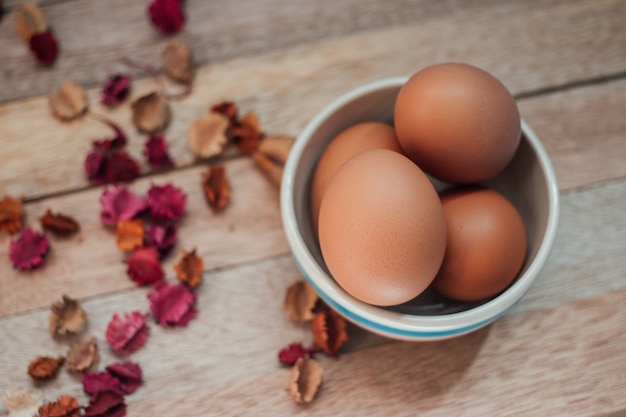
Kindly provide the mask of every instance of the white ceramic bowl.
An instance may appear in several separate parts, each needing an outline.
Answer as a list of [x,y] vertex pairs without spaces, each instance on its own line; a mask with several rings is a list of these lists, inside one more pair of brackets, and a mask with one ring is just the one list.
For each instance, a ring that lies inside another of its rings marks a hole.
[[[393,110],[396,96],[407,78],[391,78],[373,82],[355,89],[340,97],[321,110],[299,135],[292,149],[284,170],[281,191],[281,211],[284,229],[294,258],[303,274],[325,302],[349,320],[366,329],[391,338],[407,340],[435,340],[457,336],[476,330],[492,322],[522,298],[536,278],[545,262],[553,243],[558,223],[559,197],[555,175],[547,154],[537,137],[526,123],[522,120],[522,139],[518,150],[511,163],[496,177],[485,184],[504,194],[518,209],[524,221],[528,242],[526,259],[519,275],[510,287],[494,298],[478,303],[463,303],[447,300],[428,290],[410,302],[398,306],[382,308],[361,302],[344,291],[333,279],[325,266],[312,225],[309,200],[311,178],[319,157],[329,141],[346,128],[360,122],[371,121],[393,122]],[[447,184],[432,180],[438,190],[445,188]]]

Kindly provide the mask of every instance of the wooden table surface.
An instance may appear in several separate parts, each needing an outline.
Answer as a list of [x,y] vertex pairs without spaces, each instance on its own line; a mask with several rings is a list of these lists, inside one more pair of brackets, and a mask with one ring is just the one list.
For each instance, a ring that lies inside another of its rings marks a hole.
[[[196,247],[205,264],[204,282],[198,290],[198,316],[185,328],[164,328],[151,321],[148,343],[129,357],[143,367],[145,384],[126,398],[129,416],[280,415],[393,416],[626,416],[626,24],[625,0],[440,1],[412,0],[231,0],[222,2],[191,0],[184,2],[188,20],[178,36],[190,42],[198,66],[192,95],[172,104],[173,121],[165,133],[177,169],[154,174],[146,167],[131,188],[142,193],[152,184],[172,183],[188,193],[187,213],[180,224],[179,241],[164,265],[168,280],[174,280],[173,266],[182,250]],[[351,88],[382,77],[410,75],[422,67],[444,61],[462,61],[482,67],[502,80],[517,98],[521,113],[543,142],[554,164],[561,193],[561,219],[555,245],[543,270],[526,297],[496,323],[467,336],[440,342],[412,343],[389,340],[352,326],[338,359],[317,355],[325,371],[323,384],[312,404],[303,407],[294,403],[285,390],[289,372],[276,361],[279,349],[292,341],[312,342],[309,326],[289,321],[281,306],[287,286],[301,278],[281,229],[278,191],[260,173],[248,156],[217,159],[225,164],[233,191],[230,207],[218,214],[207,208],[199,183],[207,161],[196,162],[186,143],[187,127],[213,104],[226,99],[259,116],[264,132],[295,136],[324,105]],[[47,208],[74,216],[82,224],[79,236],[67,239],[51,238],[51,249],[42,268],[28,273],[14,270],[8,256],[10,236],[0,232],[0,393],[12,387],[41,389],[48,402],[65,393],[87,404],[79,377],[63,369],[54,381],[35,385],[26,373],[28,363],[38,355],[64,355],[68,345],[52,338],[48,330],[49,305],[63,294],[80,299],[89,315],[88,334],[97,338],[102,366],[120,360],[105,341],[105,329],[113,314],[146,309],[148,288],[138,288],[127,276],[123,253],[116,248],[114,233],[101,224],[99,199],[103,188],[89,185],[82,166],[93,139],[108,135],[108,128],[89,118],[62,124],[50,115],[46,95],[69,79],[87,87],[92,111],[117,120],[130,136],[129,152],[140,160],[144,137],[132,126],[128,102],[111,111],[99,104],[100,87],[108,76],[127,69],[118,60],[125,56],[157,65],[167,39],[153,28],[146,16],[147,1],[49,0],[41,1],[62,48],[53,68],[38,67],[15,30],[11,13],[22,0],[4,0],[5,15],[0,24],[0,194],[25,198],[26,224],[39,228],[37,219]],[[133,99],[156,88],[155,80],[133,70]],[[0,404],[0,416],[9,414]]]

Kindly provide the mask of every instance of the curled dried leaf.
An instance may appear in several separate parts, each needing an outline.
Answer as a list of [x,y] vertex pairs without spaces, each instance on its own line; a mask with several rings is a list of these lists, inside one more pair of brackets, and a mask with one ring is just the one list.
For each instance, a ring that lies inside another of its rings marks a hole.
[[133,102],[131,106],[132,110],[132,121],[139,130],[146,133],[155,133],[164,130],[170,122],[171,117],[171,113],[169,105],[167,101],[163,95],[157,92],[153,92],[139,98]]
[[11,234],[18,232],[22,228],[22,224],[24,216],[22,205],[22,200],[20,199],[13,198],[7,195],[0,200],[0,231]]
[[49,104],[53,114],[57,118],[63,121],[69,121],[77,118],[86,113],[88,106],[87,96],[84,89],[81,85],[67,81],[60,88],[49,95]]
[[297,404],[302,404],[310,403],[315,396],[322,382],[323,370],[320,364],[315,360],[307,356],[305,356],[297,360],[289,376],[289,381],[287,386],[287,390]]
[[85,329],[87,323],[88,315],[83,309],[80,302],[65,295],[62,295],[62,300],[54,302],[51,306],[51,311],[49,323],[49,327],[52,334],[62,336],[80,333]]
[[44,215],[39,219],[43,229],[59,236],[69,236],[79,231],[80,227],[76,220],[69,216],[60,213],[54,214],[49,208]]
[[55,358],[46,356],[40,356],[31,361],[28,367],[28,373],[35,381],[44,381],[52,379],[55,377],[62,364],[64,363],[65,359],[64,357]]
[[173,80],[182,83],[186,84],[192,81],[193,74],[192,65],[192,54],[189,45],[185,42],[179,39],[174,39],[169,41],[162,54],[163,69],[166,75]]
[[143,245],[144,235],[145,233],[143,220],[137,219],[135,220],[122,220],[117,223],[116,233],[117,239],[117,245],[120,250],[125,251],[130,251]]
[[210,207],[216,210],[222,210],[228,205],[230,196],[232,192],[229,181],[226,177],[226,168],[222,165],[216,165],[208,168],[203,174],[202,188],[206,199]]
[[258,118],[255,113],[249,111],[241,120],[238,125],[231,127],[231,134],[234,142],[238,144],[238,149],[241,154],[250,154],[258,148],[263,134],[260,129],[260,123]]
[[332,309],[324,309],[316,313],[311,323],[311,327],[314,337],[314,345],[322,350],[327,354],[331,356],[338,356],[339,350],[343,344],[348,338],[345,319]]
[[197,287],[202,281],[203,262],[202,258],[198,257],[196,253],[196,249],[194,249],[190,252],[183,251],[183,255],[181,259],[174,267],[177,276],[180,281],[192,288]]
[[82,340],[79,342],[71,345],[67,353],[67,359],[64,366],[70,370],[76,372],[82,372],[95,369],[99,360],[99,352],[96,339],[92,337],[92,338]]
[[280,187],[284,168],[287,158],[295,140],[291,137],[281,136],[266,136],[261,142],[258,148],[252,152],[252,156],[257,166],[268,179],[276,186]]
[[16,29],[25,42],[29,42],[32,36],[46,32],[49,26],[48,21],[45,15],[35,3],[29,2],[16,9],[14,13],[15,17],[15,23]]
[[43,396],[42,392],[38,390],[28,391],[15,388],[12,388],[3,394],[3,401],[6,408],[9,413],[9,417],[29,417],[38,415],[39,408],[43,403]]
[[40,408],[41,417],[79,417],[81,407],[79,405],[77,401],[74,397],[67,395],[61,395],[56,401],[47,403]]
[[194,122],[193,122],[188,131],[187,136],[189,149],[198,157],[207,158],[221,154],[229,141],[226,135],[229,125],[229,120],[224,115],[216,113],[207,113],[202,116]]
[[313,319],[314,315],[314,309],[319,299],[318,295],[313,288],[307,281],[301,280],[291,285],[287,290],[284,301],[284,310],[291,319],[297,321],[309,321]]

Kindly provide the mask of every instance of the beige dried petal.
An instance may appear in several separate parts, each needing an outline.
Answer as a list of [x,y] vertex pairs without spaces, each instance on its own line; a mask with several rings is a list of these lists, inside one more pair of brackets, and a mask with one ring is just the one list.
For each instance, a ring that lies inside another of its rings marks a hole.
[[80,333],[85,329],[87,322],[88,315],[82,308],[80,302],[65,295],[63,295],[61,301],[54,302],[51,306],[51,311],[49,323],[49,327],[52,334],[62,336]]
[[53,115],[57,118],[63,121],[67,121],[75,119],[86,113],[88,106],[87,96],[84,89],[81,85],[67,81],[57,91],[53,92],[49,95],[49,102]]
[[291,285],[287,290],[284,301],[284,310],[291,319],[297,321],[309,321],[313,319],[314,315],[313,311],[319,299],[318,295],[310,284],[303,280]]
[[159,92],[153,92],[139,98],[132,103],[132,121],[139,130],[146,133],[155,133],[164,130],[169,123],[171,116],[169,105],[166,99]]
[[6,408],[9,412],[8,417],[31,417],[39,415],[39,408],[43,403],[43,395],[41,391],[37,390],[29,391],[16,388],[12,388],[3,394],[3,401]]
[[252,156],[258,167],[271,182],[278,187],[280,186],[285,163],[295,140],[291,137],[277,136],[266,136],[261,142],[257,150],[252,152]]
[[96,339],[92,337],[93,338],[86,339],[72,345],[68,351],[65,364],[66,368],[72,371],[78,372],[82,372],[95,369],[99,360],[99,353]]
[[206,113],[194,122],[190,127],[187,135],[189,149],[197,156],[207,158],[221,154],[228,142],[226,132],[229,126],[229,120],[221,114],[215,113]]
[[323,370],[320,364],[315,360],[307,356],[297,359],[291,371],[287,387],[287,391],[298,404],[303,404],[310,403],[315,396],[322,381]]
[[15,22],[16,30],[27,44],[33,35],[42,33],[48,31],[48,22],[46,17],[39,7],[35,3],[29,2],[16,9],[14,13],[15,15]]
[[192,64],[192,56],[190,46],[185,42],[178,39],[172,39],[166,46],[162,54],[163,69],[166,75],[173,80],[182,83],[189,83],[192,79],[193,75]]

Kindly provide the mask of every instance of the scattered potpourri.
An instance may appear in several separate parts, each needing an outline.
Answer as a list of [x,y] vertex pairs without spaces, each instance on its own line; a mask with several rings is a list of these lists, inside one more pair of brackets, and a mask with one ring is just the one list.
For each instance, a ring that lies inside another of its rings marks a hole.
[[106,106],[112,107],[122,103],[128,98],[131,90],[131,78],[129,75],[121,74],[115,74],[107,79],[101,91],[101,103]]
[[42,417],[79,417],[81,408],[77,401],[74,397],[67,395],[62,395],[57,398],[57,401],[49,402],[40,407],[39,411]]
[[222,210],[226,208],[229,202],[229,199],[232,192],[229,181],[226,176],[226,169],[224,165],[211,165],[202,175],[202,188],[206,199],[210,207],[216,210]]
[[289,318],[295,321],[311,321],[315,315],[314,310],[319,301],[319,297],[311,285],[306,281],[300,280],[288,287],[285,297],[283,307]]
[[82,373],[83,372],[95,369],[99,361],[99,352],[96,339],[93,337],[88,339],[84,339],[71,345],[66,355],[65,367],[70,371]]
[[260,143],[257,149],[253,151],[251,155],[257,166],[274,186],[280,187],[282,180],[282,176],[285,164],[290,151],[295,141],[294,137],[280,136],[266,136]]
[[59,89],[49,94],[49,105],[54,116],[61,121],[70,121],[78,118],[82,116],[87,112],[88,106],[88,102],[85,90],[82,86],[69,80],[68,82],[63,83]]
[[206,113],[193,122],[189,128],[187,134],[187,140],[189,148],[195,156],[202,158],[208,158],[221,155],[229,141],[227,134],[229,123],[229,119],[223,115],[218,113]]
[[174,81],[185,84],[191,83],[193,76],[193,69],[191,48],[187,43],[179,39],[174,39],[169,41],[162,53],[163,71],[168,77]]
[[154,291],[148,295],[151,311],[158,323],[164,326],[186,326],[198,314],[195,305],[197,297],[188,287],[182,284],[169,284],[165,282],[160,282],[154,286]]
[[185,22],[185,16],[182,4],[182,0],[154,0],[149,4],[148,13],[151,21],[155,27],[168,36],[181,30]]
[[322,382],[323,369],[318,362],[308,356],[305,356],[298,359],[291,370],[287,387],[287,391],[292,397],[297,404],[306,404],[311,402],[314,398]]
[[311,323],[311,327],[314,337],[314,342],[315,346],[321,349],[330,356],[338,357],[339,353],[339,349],[348,338],[345,319],[332,309],[324,309],[316,313]]
[[60,213],[54,214],[49,208],[44,215],[40,219],[41,226],[45,231],[50,232],[58,236],[66,237],[75,234],[80,230],[80,226],[76,220],[69,216]]
[[32,361],[31,361],[28,367],[28,373],[30,377],[37,381],[46,381],[54,378],[65,361],[65,357],[57,357],[57,358],[46,356],[39,356]]
[[30,270],[38,268],[43,265],[44,259],[49,250],[49,241],[47,236],[27,227],[22,229],[18,237],[10,242],[10,258],[15,268],[21,270]]
[[143,286],[157,283],[164,279],[164,273],[159,262],[159,252],[153,247],[139,247],[134,250],[127,261],[128,267],[127,271],[130,278],[139,286]]
[[6,408],[9,413],[9,417],[30,417],[39,415],[39,409],[43,403],[43,393],[38,390],[29,391],[16,388],[12,388],[3,394],[3,401]]
[[117,245],[120,250],[125,251],[130,251],[143,245],[145,232],[144,227],[144,223],[140,218],[135,220],[122,220],[117,223],[116,233],[117,239]]
[[320,350],[314,347],[308,348],[304,347],[302,343],[298,342],[294,342],[289,344],[288,346],[280,350],[278,356],[279,362],[285,365],[289,366],[293,366],[296,362],[299,359],[306,356],[313,357],[315,353],[316,353]]
[[164,95],[158,92],[152,92],[137,99],[131,104],[133,124],[142,132],[147,133],[155,133],[163,131],[168,125],[171,119],[171,111],[167,100]]
[[84,410],[83,417],[121,417],[126,415],[126,406],[124,396],[120,393],[113,390],[108,390],[104,391],[99,391],[90,397],[89,404]]
[[174,163],[167,151],[167,144],[163,135],[150,135],[148,139],[145,143],[143,152],[146,157],[151,168],[155,170],[174,167]]
[[52,335],[59,336],[73,335],[83,332],[87,324],[88,315],[82,307],[81,303],[77,300],[75,300],[66,295],[62,295],[62,300],[54,302],[51,306],[51,312],[49,322],[49,328]]
[[0,231],[10,234],[13,234],[19,231],[23,225],[24,214],[22,204],[22,200],[11,197],[7,195],[0,200]]
[[122,186],[114,186],[104,190],[100,199],[101,207],[101,219],[104,224],[110,226],[114,226],[120,221],[133,219],[139,216],[143,211],[147,209],[147,201],[127,188]]
[[158,222],[172,222],[181,218],[185,214],[186,198],[185,192],[171,184],[167,184],[162,186],[156,185],[152,185],[147,194],[147,202],[152,220]]
[[143,382],[143,375],[139,364],[128,361],[127,360],[126,362],[110,364],[105,369],[109,374],[118,379],[120,391],[125,394],[130,394],[136,391]]
[[146,343],[149,331],[149,327],[146,323],[148,316],[137,311],[127,313],[122,319],[118,314],[114,314],[106,330],[106,338],[108,343],[115,352],[122,355],[128,355],[142,347]]
[[[58,56],[59,48],[58,42],[50,26],[46,17],[39,7],[33,3],[26,3],[15,10],[15,22],[16,30],[28,45],[31,52],[35,57],[39,63],[45,66],[49,66],[53,64]],[[2,16],[1,3],[0,4],[0,17]]]
[[176,242],[178,233],[176,227],[171,225],[164,226],[156,224],[150,224],[147,234],[148,245],[156,248],[159,254],[159,258],[162,258],[169,253]]
[[202,273],[204,268],[204,264],[202,258],[198,257],[196,253],[196,249],[194,249],[190,252],[183,251],[183,255],[180,261],[173,266],[178,279],[181,283],[185,284],[191,288],[197,287],[202,281]]
[[84,371],[82,381],[83,385],[83,389],[87,394],[92,395],[101,391],[112,390],[121,393],[120,380],[108,372],[92,373],[94,372]]

